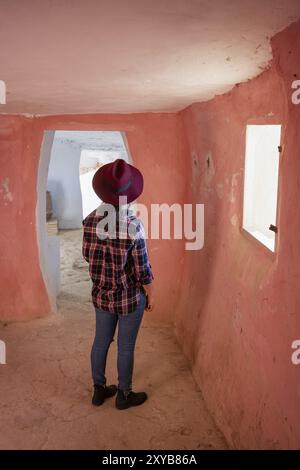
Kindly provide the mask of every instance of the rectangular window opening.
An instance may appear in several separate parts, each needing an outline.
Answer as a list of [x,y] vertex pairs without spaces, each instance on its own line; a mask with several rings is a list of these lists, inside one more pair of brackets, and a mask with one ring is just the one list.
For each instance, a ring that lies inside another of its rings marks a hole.
[[278,187],[278,179],[281,132],[281,125],[248,125],[246,133],[245,177],[244,182],[243,228],[264,245],[273,252],[275,251],[276,223]]

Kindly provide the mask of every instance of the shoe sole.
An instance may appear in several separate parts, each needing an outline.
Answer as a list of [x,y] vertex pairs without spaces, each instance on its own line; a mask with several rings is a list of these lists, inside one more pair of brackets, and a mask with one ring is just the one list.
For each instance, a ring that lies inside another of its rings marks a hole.
[[101,403],[97,402],[98,403],[94,403],[92,400],[92,405],[97,407],[101,406],[104,402],[104,399]]
[[131,407],[139,406],[143,404],[144,404],[147,399],[147,397],[145,400],[139,403],[134,404],[130,404],[118,405],[116,403],[116,407],[118,410],[122,410],[127,409]]

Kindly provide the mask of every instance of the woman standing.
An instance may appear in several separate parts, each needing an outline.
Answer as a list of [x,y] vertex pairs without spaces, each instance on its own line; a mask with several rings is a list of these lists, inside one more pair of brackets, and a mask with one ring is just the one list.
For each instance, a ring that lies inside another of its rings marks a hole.
[[[136,199],[143,191],[143,177],[139,170],[119,159],[102,167],[95,173],[92,187],[103,203],[83,220],[83,256],[89,264],[89,272],[93,283],[92,298],[96,313],[96,331],[91,353],[91,361],[94,390],[92,402],[95,406],[101,405],[105,399],[113,396],[117,393],[116,406],[119,410],[143,404],[147,398],[146,392],[135,393],[132,389],[132,381],[135,343],[143,315],[144,310],[152,311],[154,306],[153,291],[153,276],[148,256],[143,226],[127,205]],[[118,323],[118,387],[114,385],[107,386],[105,374],[107,354],[114,335]]]

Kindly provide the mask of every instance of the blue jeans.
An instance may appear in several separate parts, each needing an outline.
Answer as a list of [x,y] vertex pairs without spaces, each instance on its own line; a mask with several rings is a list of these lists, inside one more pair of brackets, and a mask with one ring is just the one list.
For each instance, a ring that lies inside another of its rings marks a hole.
[[118,322],[118,357],[117,361],[118,375],[118,388],[123,391],[128,393],[132,388],[132,380],[134,361],[134,351],[137,336],[144,312],[146,301],[145,294],[141,292],[139,304],[137,306],[136,310],[126,315],[108,312],[101,309],[96,309],[96,331],[91,353],[91,362],[93,382],[97,385],[105,385],[106,381],[105,372],[107,355],[110,345],[113,340],[117,324]]

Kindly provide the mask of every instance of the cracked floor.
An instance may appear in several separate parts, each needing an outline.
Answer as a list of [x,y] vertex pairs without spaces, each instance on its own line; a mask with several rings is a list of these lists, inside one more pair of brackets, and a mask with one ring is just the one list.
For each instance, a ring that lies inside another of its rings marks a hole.
[[[61,292],[59,296],[59,313],[50,317],[23,323],[0,324],[0,338],[6,342],[7,352],[7,365],[0,365],[0,416],[1,422],[0,449],[188,449],[223,449],[227,447],[221,433],[217,429],[205,406],[202,396],[193,379],[187,362],[169,328],[153,326],[145,315],[138,339],[135,358],[134,390],[146,390],[150,397],[143,406],[123,411],[115,410],[114,399],[106,401],[99,409],[91,406],[92,387],[89,358],[94,329],[94,313],[90,299],[90,284],[86,264],[81,258],[81,230],[61,232]],[[115,383],[116,345],[113,341],[108,359],[107,368],[108,383]]]

